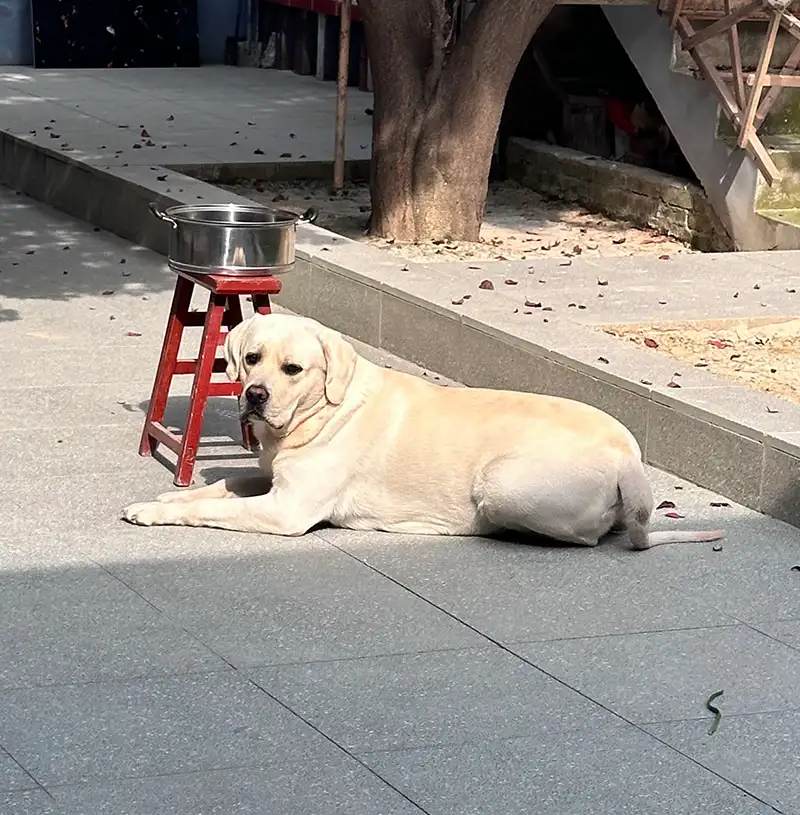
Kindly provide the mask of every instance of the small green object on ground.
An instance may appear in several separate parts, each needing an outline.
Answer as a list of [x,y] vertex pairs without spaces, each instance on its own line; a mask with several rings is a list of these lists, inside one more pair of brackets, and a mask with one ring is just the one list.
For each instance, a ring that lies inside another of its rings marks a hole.
[[712,694],[711,695],[706,702],[707,709],[714,714],[714,720],[711,727],[708,732],[708,735],[712,735],[716,732],[721,720],[721,712],[712,702],[723,695],[724,691],[720,690]]

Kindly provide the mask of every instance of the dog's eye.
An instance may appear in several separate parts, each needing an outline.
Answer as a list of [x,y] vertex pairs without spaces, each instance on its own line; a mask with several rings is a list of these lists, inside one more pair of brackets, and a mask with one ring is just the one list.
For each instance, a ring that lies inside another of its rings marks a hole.
[[290,363],[286,363],[282,365],[282,370],[286,375],[293,376],[298,374],[302,372],[302,367],[296,364]]
[[245,355],[245,363],[249,366],[253,366],[259,363],[261,358],[261,354],[257,352],[252,352]]

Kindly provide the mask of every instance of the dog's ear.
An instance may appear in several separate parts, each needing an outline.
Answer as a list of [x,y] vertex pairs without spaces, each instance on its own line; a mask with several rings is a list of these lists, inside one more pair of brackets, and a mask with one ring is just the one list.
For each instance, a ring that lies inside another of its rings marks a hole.
[[241,372],[241,361],[243,345],[245,340],[249,319],[240,323],[228,332],[225,338],[223,349],[224,357],[226,361],[226,374],[230,381],[234,381],[238,380]]
[[348,386],[354,373],[357,355],[352,345],[344,339],[340,333],[324,327],[320,332],[320,339],[326,362],[325,394],[328,402],[333,405],[338,405],[342,403]]

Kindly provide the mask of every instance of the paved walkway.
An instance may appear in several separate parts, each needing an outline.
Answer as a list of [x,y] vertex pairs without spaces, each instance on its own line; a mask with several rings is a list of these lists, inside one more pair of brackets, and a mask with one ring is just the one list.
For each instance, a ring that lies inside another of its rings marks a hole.
[[[175,164],[238,164],[305,160],[330,162],[333,152],[336,85],[287,72],[214,66],[192,69],[148,69],[52,71],[0,66],[0,128],[44,147],[64,153],[77,160],[105,166],[128,167]],[[364,111],[371,106],[372,95],[351,88],[348,93],[346,156],[351,159],[370,158],[372,119]]]
[[[117,520],[121,506],[170,488],[170,474],[158,461],[139,459],[136,449],[173,281],[161,258],[0,188],[0,453],[5,521],[0,531],[0,808],[2,815],[194,815],[198,812],[297,815],[345,812],[357,815],[511,815],[800,813],[800,573],[800,532],[655,471],[656,493],[694,526],[723,525],[729,534],[720,553],[705,545],[668,547],[634,554],[614,540],[592,551],[464,539],[434,539],[328,530],[291,540],[202,529],[134,528]],[[213,400],[198,474],[207,480],[248,462],[232,439],[237,427],[231,400]],[[723,718],[713,737],[704,700],[720,689]],[[178,422],[186,405],[185,387],[170,402],[170,421]]]

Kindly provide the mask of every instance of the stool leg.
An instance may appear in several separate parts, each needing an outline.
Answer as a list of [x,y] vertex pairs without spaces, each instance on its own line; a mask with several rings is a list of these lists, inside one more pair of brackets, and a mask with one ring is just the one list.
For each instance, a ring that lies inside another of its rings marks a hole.
[[149,433],[151,422],[161,422],[165,411],[172,379],[175,369],[186,320],[190,306],[194,283],[187,279],[179,276],[177,280],[155,380],[140,442],[139,455],[149,456],[154,453],[157,443]]
[[[232,328],[239,323],[243,321],[243,316],[241,304],[239,296],[229,296],[228,299],[229,328]],[[253,433],[251,424],[245,422],[240,423],[242,438],[242,444],[243,448],[249,451],[254,451],[258,449],[258,443]]]
[[269,295],[265,294],[252,294],[252,303],[254,312],[267,315],[271,313],[271,305]]
[[226,296],[211,293],[209,301],[190,399],[189,410],[176,465],[174,484],[181,487],[189,486],[191,482],[201,433],[203,417],[209,393],[214,364],[220,337],[220,331],[225,310]]

